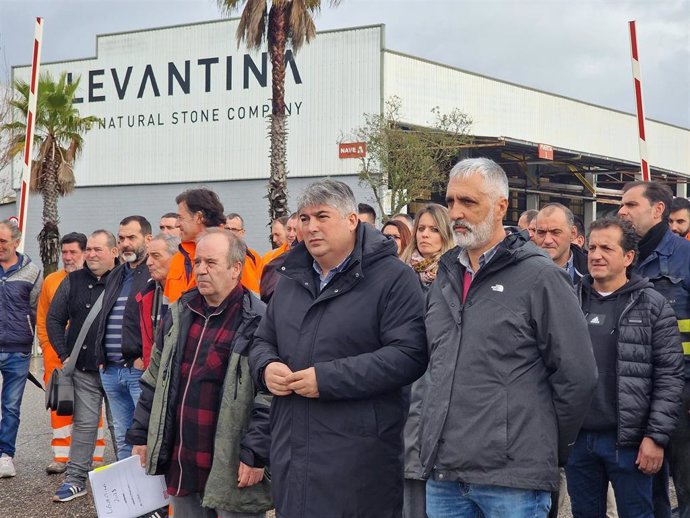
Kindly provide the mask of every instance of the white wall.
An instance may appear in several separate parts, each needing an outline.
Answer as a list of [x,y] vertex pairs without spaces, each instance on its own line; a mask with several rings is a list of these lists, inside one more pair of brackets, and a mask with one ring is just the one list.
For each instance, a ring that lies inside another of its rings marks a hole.
[[[269,173],[269,145],[266,116],[270,113],[271,83],[269,58],[266,67],[267,84],[263,87],[251,71],[245,74],[245,59],[251,58],[256,67],[262,68],[261,52],[248,53],[245,47],[237,48],[235,37],[237,19],[101,36],[97,40],[97,57],[45,65],[41,68],[57,77],[62,70],[81,76],[80,93],[85,101],[78,106],[82,115],[93,115],[105,119],[105,127],[87,133],[83,154],[74,167],[78,186],[115,185],[267,178]],[[291,113],[288,120],[288,169],[292,178],[356,174],[358,161],[338,159],[338,142],[342,134],[362,124],[364,113],[378,112],[380,105],[382,26],[323,32],[294,57],[299,80],[288,65],[286,75],[286,101]],[[169,66],[171,62],[189,82],[189,94],[185,93],[176,79],[169,80]],[[13,71],[15,77],[28,78],[29,67],[17,67]],[[218,63],[205,65],[198,62],[209,58],[218,59]],[[159,94],[155,96],[151,74],[155,79]],[[208,115],[208,120],[201,121],[201,111]],[[185,72],[185,61],[189,61],[189,76]],[[15,166],[15,186],[20,171]]]
[[[425,124],[432,120],[430,109],[438,105],[443,112],[458,108],[473,118],[471,133],[482,136],[507,137],[633,162],[639,162],[638,131],[635,116],[527,88],[392,52],[386,51],[384,55],[384,97],[400,96],[403,105],[402,116],[404,121],[414,124]],[[650,162],[653,166],[690,176],[690,130],[648,120],[646,126]]]

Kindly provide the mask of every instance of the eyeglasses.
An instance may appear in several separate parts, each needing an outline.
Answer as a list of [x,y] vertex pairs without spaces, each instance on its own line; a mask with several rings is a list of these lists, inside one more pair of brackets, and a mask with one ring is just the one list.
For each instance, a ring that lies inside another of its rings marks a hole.
[[226,230],[233,232],[240,232],[244,230],[243,228],[237,228],[229,227],[225,227]]

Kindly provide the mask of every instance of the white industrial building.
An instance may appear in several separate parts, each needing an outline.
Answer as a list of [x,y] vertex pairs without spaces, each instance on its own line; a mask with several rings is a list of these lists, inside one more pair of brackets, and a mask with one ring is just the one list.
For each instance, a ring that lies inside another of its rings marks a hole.
[[[42,69],[56,76],[63,70],[80,77],[81,115],[97,115],[103,122],[87,135],[83,154],[75,165],[78,191],[60,201],[60,230],[88,232],[100,227],[115,231],[122,216],[144,214],[155,226],[161,214],[175,210],[174,196],[188,188],[204,184],[218,192],[228,212],[239,212],[246,220],[248,245],[262,252],[268,249],[266,186],[269,170],[266,114],[270,113],[270,63],[265,52],[250,52],[234,43],[238,20],[218,21],[98,36],[95,57],[43,64]],[[435,105],[445,112],[458,108],[472,117],[476,148],[467,150],[466,156],[488,156],[502,163],[511,177],[511,221],[516,219],[519,212],[546,200],[563,201],[588,220],[602,210],[602,204],[615,202],[617,188],[634,177],[638,166],[637,122],[634,115],[543,92],[405,55],[385,48],[384,25],[321,32],[296,55],[287,54],[286,101],[289,112],[288,164],[291,207],[303,187],[315,179],[334,175],[351,185],[360,201],[372,203],[373,195],[358,184],[358,159],[339,159],[338,142],[364,122],[364,114],[381,112],[385,99],[395,95],[401,98],[405,123],[427,125]],[[684,195],[690,171],[690,129],[648,120],[647,130],[653,178],[671,182],[678,193]],[[40,198],[31,197],[26,251],[38,260],[35,236],[40,230]],[[0,217],[17,214],[14,203],[0,206]],[[28,78],[29,66],[13,68],[14,77]],[[17,187],[20,170],[18,162],[10,169]]]

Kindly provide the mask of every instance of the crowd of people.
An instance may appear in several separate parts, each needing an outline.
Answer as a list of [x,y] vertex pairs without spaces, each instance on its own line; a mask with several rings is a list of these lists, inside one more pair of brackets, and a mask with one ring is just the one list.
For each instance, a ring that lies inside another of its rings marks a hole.
[[2,376],[2,418],[0,422],[0,477],[12,477],[20,408],[35,330],[43,354],[46,382],[54,369],[73,363],[74,415],[51,415],[53,457],[45,471],[65,475],[52,500],[64,503],[87,494],[88,471],[103,460],[105,422],[118,460],[137,454],[148,475],[164,475],[171,504],[146,516],[257,518],[274,508],[277,518],[440,518],[557,516],[569,494],[574,518],[671,518],[670,478],[674,479],[680,518],[690,518],[690,241],[690,202],[656,181],[625,184],[619,211],[585,225],[566,206],[554,202],[522,214],[516,227],[504,226],[509,202],[508,180],[500,165],[479,157],[459,161],[449,173],[445,205],[427,204],[412,217],[397,213],[377,229],[375,209],[357,201],[348,185],[330,178],[310,184],[297,199],[297,212],[271,223],[273,249],[263,256],[246,246],[243,216],[226,212],[216,193],[205,188],[187,190],[176,197],[177,211],[162,215],[155,237],[151,223],[139,214],[123,217],[115,235],[105,228],[61,237],[62,269],[44,278],[28,256],[17,252],[20,232],[10,221],[0,221],[0,372]]

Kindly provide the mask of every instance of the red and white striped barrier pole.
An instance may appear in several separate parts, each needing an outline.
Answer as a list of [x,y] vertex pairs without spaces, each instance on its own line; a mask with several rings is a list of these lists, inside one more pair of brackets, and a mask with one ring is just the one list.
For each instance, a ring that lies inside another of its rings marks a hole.
[[639,138],[639,145],[641,165],[641,173],[643,181],[650,181],[649,161],[645,129],[645,122],[642,93],[641,72],[637,43],[635,21],[630,21],[629,25],[631,46],[632,68],[636,101],[637,114]]
[[43,27],[43,19],[37,16],[35,26],[35,35],[33,47],[33,52],[30,87],[29,95],[25,141],[25,145],[23,159],[20,192],[19,229],[21,232],[21,239],[18,250],[23,253],[25,242],[26,234],[30,179],[31,171],[34,133],[38,91],[41,47]]

